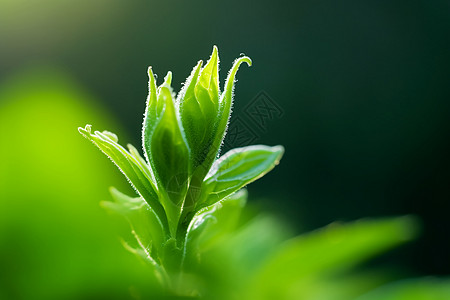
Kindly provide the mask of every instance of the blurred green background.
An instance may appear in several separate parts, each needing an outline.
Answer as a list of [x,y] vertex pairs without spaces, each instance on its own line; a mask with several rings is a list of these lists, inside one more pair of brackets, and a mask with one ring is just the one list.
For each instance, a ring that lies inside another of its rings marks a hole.
[[[169,70],[174,71],[174,88],[178,91],[198,59],[207,59],[214,44],[219,46],[223,80],[234,58],[244,53],[253,59],[254,65],[239,72],[234,113],[255,136],[253,143],[285,145],[286,153],[281,164],[270,174],[249,187],[250,201],[273,211],[295,225],[298,233],[313,229],[337,220],[352,220],[367,216],[415,214],[423,220],[423,233],[417,241],[380,259],[377,263],[393,265],[414,275],[450,273],[449,207],[450,149],[450,1],[429,1],[133,1],[103,0],[90,1],[24,0],[0,0],[0,270],[0,289],[0,297],[32,299],[31,290],[37,299],[48,292],[44,286],[50,282],[55,286],[54,297],[70,288],[87,295],[104,294],[102,286],[116,286],[118,293],[111,289],[111,298],[123,299],[119,293],[132,284],[145,284],[139,275],[147,270],[133,257],[124,252],[116,236],[123,227],[116,226],[98,205],[99,200],[108,199],[107,188],[112,184],[126,191],[126,182],[106,159],[76,132],[76,128],[90,122],[98,129],[108,129],[118,134],[121,141],[138,145],[147,90],[147,67],[151,65],[160,78]],[[261,129],[246,113],[263,90],[283,112],[270,118]],[[71,274],[70,281],[65,280],[64,274]]]

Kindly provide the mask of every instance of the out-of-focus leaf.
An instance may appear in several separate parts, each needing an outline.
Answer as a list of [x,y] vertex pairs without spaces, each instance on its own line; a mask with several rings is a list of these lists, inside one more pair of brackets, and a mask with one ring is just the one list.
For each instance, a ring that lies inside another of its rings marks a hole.
[[[246,192],[240,191],[222,201],[225,205],[221,207],[217,203],[212,206],[219,209],[215,211],[212,207],[207,209],[218,215],[216,224],[214,217],[210,222],[208,215],[199,225],[198,230],[189,236],[187,260],[184,265],[186,274],[195,277],[195,287],[199,292],[203,299],[222,299],[227,300],[254,299],[251,294],[246,298],[247,284],[268,256],[276,250],[278,246],[290,233],[278,220],[266,215],[259,215],[247,219],[248,215],[239,220],[238,224],[226,220],[226,216],[231,216],[232,212],[239,213],[241,209],[238,198],[243,197]],[[214,244],[209,245],[202,235],[203,230],[208,235],[215,232],[223,238],[217,238]],[[208,248],[196,249],[198,239]],[[221,229],[222,224],[226,227],[230,228],[231,232]],[[237,197],[229,203],[226,201],[232,197]],[[191,223],[191,227],[195,224]]]
[[237,192],[218,202],[197,212],[188,230],[188,245],[191,251],[202,253],[218,243],[225,236],[233,232],[237,224],[242,210],[247,200],[247,192],[244,188]]
[[384,284],[392,278],[387,272],[383,272],[365,271],[367,272],[361,272],[339,273],[333,276],[318,277],[305,278],[290,287],[280,286],[281,291],[280,296],[281,299],[290,299],[294,300],[301,299],[315,299],[338,300],[345,300],[354,299],[359,296]]
[[202,276],[206,286],[204,292],[204,299],[255,299],[251,293],[247,295],[246,293],[250,279],[254,277],[255,273],[262,265],[267,258],[277,249],[278,245],[290,235],[290,233],[283,224],[276,219],[266,215],[259,215],[241,223],[232,234],[227,235],[208,251],[204,252],[199,258],[200,264],[193,264],[197,274]]
[[357,298],[357,300],[439,300],[450,299],[450,279],[426,278],[420,278],[422,279],[407,280],[381,287],[361,297]]
[[176,276],[179,270],[180,266],[182,262],[182,257],[183,249],[182,249],[177,245],[177,241],[175,238],[171,238],[168,240],[162,245],[163,249],[161,257],[162,262],[166,269],[171,275]]
[[101,202],[102,206],[108,209],[120,214],[126,218],[131,226],[132,232],[139,246],[145,253],[146,259],[151,261],[152,263],[156,263],[152,257],[158,257],[158,254],[161,250],[161,246],[164,241],[164,229],[159,219],[146,201],[140,197],[132,198],[120,192],[115,188],[111,188],[110,190],[115,202],[105,201]]
[[102,133],[96,130],[93,134],[91,131],[91,126],[88,125],[84,128],[79,127],[79,132],[84,136],[91,141],[114,162],[126,177],[137,192],[153,209],[161,222],[166,227],[167,221],[163,208],[159,202],[150,176],[147,169],[143,169],[140,162],[124,148],[117,143],[117,137],[113,136],[110,132]]
[[264,265],[252,284],[251,291],[258,295],[259,299],[272,299],[276,295],[282,299],[291,299],[282,297],[279,291],[288,291],[291,286],[305,280],[311,280],[340,271],[353,266],[381,252],[412,239],[416,232],[416,221],[411,217],[401,217],[383,220],[371,220],[359,221],[345,225],[333,224],[321,230],[294,238],[286,242]]
[[94,119],[101,128],[113,128],[119,132],[124,132],[105,107],[64,72],[42,66],[31,70],[16,70],[15,75],[3,77],[0,83],[0,131],[2,139],[0,170],[0,299],[16,300],[105,299],[137,299],[130,294],[130,285],[141,294],[142,299],[154,298],[160,299],[161,288],[152,271],[122,248],[116,235],[120,232],[129,233],[128,224],[112,221],[98,205],[99,199],[108,199],[107,186],[114,185],[133,195],[134,193],[113,164],[108,161],[74,130],[79,123]]
[[261,177],[274,168],[279,162],[284,152],[284,148],[281,146],[270,147],[261,145],[232,149],[216,161],[212,167],[210,172],[204,182],[202,188],[202,198],[205,202],[201,206],[208,206],[222,199]]

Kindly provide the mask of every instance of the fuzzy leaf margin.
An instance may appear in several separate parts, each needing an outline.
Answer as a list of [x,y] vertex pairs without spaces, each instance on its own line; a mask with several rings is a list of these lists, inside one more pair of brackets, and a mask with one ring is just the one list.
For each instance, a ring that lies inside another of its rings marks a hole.
[[142,165],[143,159],[142,157],[139,162],[136,158],[137,151],[132,155],[124,148],[118,144],[118,140],[116,136],[109,132],[103,132],[96,131],[92,133],[91,125],[86,125],[85,129],[79,126],[78,130],[82,135],[93,143],[107,156],[108,156],[124,175],[138,194],[140,196],[148,203],[155,213],[167,231],[168,227],[167,218],[163,207],[158,200],[157,191],[155,184],[152,180],[149,171],[144,169]]

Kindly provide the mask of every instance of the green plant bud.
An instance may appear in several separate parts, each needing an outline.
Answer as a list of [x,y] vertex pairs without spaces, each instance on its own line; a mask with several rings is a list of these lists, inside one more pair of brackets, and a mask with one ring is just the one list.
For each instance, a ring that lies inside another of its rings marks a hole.
[[143,133],[144,143],[144,150],[151,166],[160,191],[163,196],[160,200],[166,212],[171,229],[176,227],[189,182],[189,176],[188,172],[189,162],[189,151],[180,126],[172,95],[172,90],[170,86],[171,80],[171,73],[169,72],[165,78],[165,82],[156,90],[155,80],[150,68],[150,88],[146,116],[145,116]]
[[198,63],[191,73],[178,97],[178,101],[180,109],[180,115],[187,142],[190,148],[191,177],[188,195],[185,200],[182,220],[196,205],[203,180],[216,159],[223,140],[231,111],[232,93],[236,73],[241,63],[244,62],[251,66],[251,60],[247,57],[242,57],[236,60],[233,67],[229,73],[225,88],[224,94],[220,96],[218,71],[219,65],[218,48],[214,46],[210,59],[203,69],[201,69],[202,61]]
[[195,175],[193,177],[204,176],[212,161],[208,158],[217,129],[219,114],[219,87],[218,68],[219,60],[217,47],[214,47],[210,58],[206,65],[201,70],[202,60],[198,63],[185,83],[185,88],[180,94],[178,98],[180,109],[180,115],[187,141],[191,151],[191,164],[192,172],[196,174],[196,169],[200,166],[204,167],[200,175]]

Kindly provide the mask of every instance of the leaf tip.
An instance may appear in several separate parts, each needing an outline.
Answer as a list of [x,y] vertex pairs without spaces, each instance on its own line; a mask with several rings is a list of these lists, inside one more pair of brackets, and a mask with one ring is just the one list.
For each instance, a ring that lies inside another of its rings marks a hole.
[[413,215],[407,215],[403,216],[397,218],[398,221],[401,225],[403,232],[403,237],[405,241],[409,241],[412,240],[417,237],[421,233],[422,225],[420,219]]
[[147,70],[147,72],[149,76],[149,77],[153,77],[153,75],[152,66],[149,66]]
[[78,127],[78,132],[84,136],[86,137],[91,134],[91,131],[92,125],[88,124],[83,128],[84,127]]
[[213,47],[213,50],[211,56],[211,61],[212,59],[217,60],[218,56],[218,48],[215,44]]
[[164,79],[164,84],[167,84],[169,86],[171,85],[172,79],[172,73],[173,72],[169,71],[168,72]]
[[278,145],[273,147],[272,146],[273,151],[278,153],[280,159],[284,154],[285,150],[285,149],[282,145]]
[[111,194],[115,194],[119,192],[114,186],[110,186],[109,189],[108,189]]
[[155,76],[152,69],[152,66],[149,66],[147,72],[149,79],[149,89],[152,90],[156,88],[156,81]]
[[244,56],[240,58],[242,62],[244,62],[250,67],[252,66],[252,62],[251,58],[247,56]]

